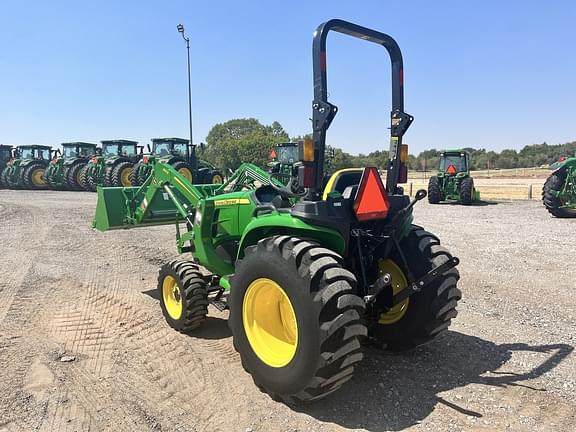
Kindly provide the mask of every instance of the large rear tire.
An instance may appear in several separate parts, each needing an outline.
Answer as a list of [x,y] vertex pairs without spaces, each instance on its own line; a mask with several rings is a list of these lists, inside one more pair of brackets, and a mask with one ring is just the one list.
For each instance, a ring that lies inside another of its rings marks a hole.
[[151,169],[150,165],[141,163],[143,162],[139,162],[134,165],[133,170],[131,174],[131,186],[136,187],[141,186],[146,180],[150,174]]
[[90,191],[91,191],[88,186],[88,163],[86,163],[83,167],[80,173],[80,184],[83,190]]
[[224,182],[224,177],[219,171],[215,170],[210,170],[206,175],[204,179],[205,183],[208,184],[223,184]]
[[45,180],[44,176],[46,169],[46,164],[38,161],[36,162],[30,162],[27,166],[22,169],[20,181],[21,185],[27,189],[37,190],[38,189],[47,189],[48,185]]
[[440,186],[439,179],[437,176],[434,176],[429,178],[428,193],[428,202],[431,204],[438,204],[442,198],[442,194]]
[[0,188],[5,189],[9,188],[9,185],[7,181],[7,170],[5,169],[0,172]]
[[[385,313],[380,314],[377,322],[372,323],[369,327],[369,336],[377,341],[387,349],[393,351],[405,351],[432,340],[448,328],[451,323],[451,319],[457,316],[456,306],[462,295],[457,286],[459,275],[458,270],[452,268],[442,277],[423,287],[421,291],[413,295],[406,301]],[[450,253],[440,245],[439,239],[430,233],[419,227],[413,226],[411,231],[400,243],[403,255],[408,258],[410,270],[414,278],[419,279],[431,270],[439,266],[452,257]],[[376,260],[376,265],[380,265],[380,270],[389,273],[392,277],[393,292],[390,296],[397,293],[407,285],[406,278],[409,269],[404,268],[400,257],[397,253],[385,260]]]
[[464,205],[468,205],[472,204],[474,197],[474,185],[472,177],[465,177],[460,184],[460,202]]
[[567,169],[559,169],[550,175],[544,184],[542,192],[542,197],[543,203],[549,213],[554,216],[560,218],[572,218],[576,217],[576,209],[561,208],[564,204],[561,199],[556,194],[562,190],[567,179]]
[[132,186],[131,181],[131,176],[133,169],[134,164],[132,162],[124,161],[116,164],[112,169],[109,175],[110,177],[110,185],[117,187],[128,187]]
[[177,172],[185,177],[190,183],[194,183],[195,179],[194,178],[194,173],[193,169],[191,165],[184,161],[177,161],[172,164],[172,166]]
[[79,161],[65,169],[64,174],[64,182],[67,188],[70,190],[78,191],[83,190],[82,181],[83,183],[82,174],[83,169],[86,165],[86,161]]
[[236,263],[236,271],[231,279],[229,324],[233,334],[234,346],[239,353],[245,370],[251,374],[256,385],[275,399],[291,402],[309,401],[324,397],[337,390],[352,377],[355,364],[363,358],[359,340],[368,333],[362,319],[365,308],[363,300],[353,294],[356,282],[355,276],[340,266],[341,258],[335,253],[312,242],[289,236],[275,236],[260,240],[257,245],[246,247],[244,258]]
[[176,330],[183,332],[189,332],[198,328],[206,319],[208,303],[206,283],[197,265],[185,260],[175,260],[161,267],[158,278],[158,287],[162,311],[169,325]]

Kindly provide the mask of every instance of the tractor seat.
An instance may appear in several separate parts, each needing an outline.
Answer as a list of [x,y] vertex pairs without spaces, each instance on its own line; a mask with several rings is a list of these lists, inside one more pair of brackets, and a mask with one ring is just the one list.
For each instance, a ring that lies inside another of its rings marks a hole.
[[253,195],[255,199],[256,204],[270,204],[280,211],[288,211],[292,206],[289,200],[281,197],[272,186],[268,185],[259,187],[255,190]]
[[363,172],[363,168],[349,168],[347,169],[339,170],[332,175],[328,181],[324,190],[323,196],[324,200],[330,192],[336,191],[343,195],[345,190],[350,186],[359,185]]

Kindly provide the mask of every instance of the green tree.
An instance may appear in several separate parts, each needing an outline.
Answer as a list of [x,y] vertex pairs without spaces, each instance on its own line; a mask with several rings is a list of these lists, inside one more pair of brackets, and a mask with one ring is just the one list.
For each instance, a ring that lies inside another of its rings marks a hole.
[[265,166],[269,160],[271,150],[275,144],[289,139],[288,135],[279,122],[274,122],[269,126],[261,124],[257,119],[250,118],[246,119],[235,119],[213,126],[207,137],[207,145],[203,156],[217,167],[235,169],[244,162],[249,162],[261,166]]

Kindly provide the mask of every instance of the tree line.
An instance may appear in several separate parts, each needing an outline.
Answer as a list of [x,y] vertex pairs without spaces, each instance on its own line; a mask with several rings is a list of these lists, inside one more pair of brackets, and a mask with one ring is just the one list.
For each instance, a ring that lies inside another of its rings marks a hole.
[[[265,125],[253,118],[235,119],[217,124],[210,130],[206,140],[206,147],[200,152],[200,157],[221,168],[236,169],[242,162],[249,162],[265,167],[270,160],[270,154],[275,144],[282,142],[295,142],[305,138],[301,136],[290,137],[279,122],[274,122],[270,125]],[[527,145],[519,151],[508,149],[497,152],[483,149],[463,148],[471,154],[471,170],[523,168],[547,166],[563,156],[574,156],[576,152],[576,140],[565,144],[551,145],[545,143]],[[333,170],[349,167],[374,166],[385,167],[388,159],[388,150],[379,150],[366,154],[352,155],[340,149],[329,147],[333,155],[330,166]],[[439,157],[441,150],[432,149],[421,152],[417,155],[409,155],[408,165],[410,170],[436,170],[439,164]]]

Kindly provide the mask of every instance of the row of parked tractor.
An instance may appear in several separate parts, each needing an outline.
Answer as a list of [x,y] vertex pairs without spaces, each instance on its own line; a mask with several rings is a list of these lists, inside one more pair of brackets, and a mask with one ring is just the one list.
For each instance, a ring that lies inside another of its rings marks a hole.
[[207,162],[197,158],[195,145],[190,144],[189,140],[178,138],[155,138],[145,154],[143,146],[138,145],[138,141],[122,140],[109,140],[101,141],[101,147],[88,142],[71,142],[61,144],[62,149],[54,149],[50,146],[38,145],[23,145],[15,147],[0,144],[0,187],[14,189],[47,189],[81,191],[96,191],[97,186],[119,187],[136,186],[142,185],[150,173],[151,168],[147,156],[152,155],[161,162],[168,163],[191,182],[202,184],[207,183],[223,183],[223,175],[213,166]]

